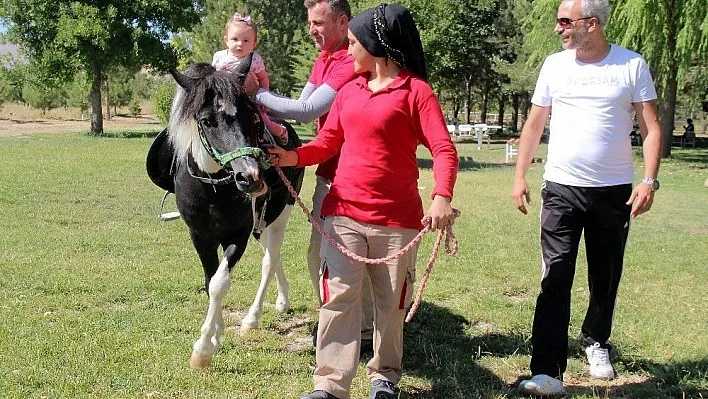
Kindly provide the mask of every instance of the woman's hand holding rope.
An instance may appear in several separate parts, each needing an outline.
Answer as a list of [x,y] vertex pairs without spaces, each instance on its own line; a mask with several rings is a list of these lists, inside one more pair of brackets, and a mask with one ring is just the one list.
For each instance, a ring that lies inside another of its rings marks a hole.
[[296,151],[290,150],[286,150],[277,146],[275,146],[267,149],[268,153],[268,160],[270,164],[276,166],[280,167],[295,166],[298,160],[298,155]]
[[[453,209],[450,203],[451,199],[445,196],[439,195],[435,195],[428,211],[428,216],[430,219],[430,231],[435,231],[438,229],[445,229],[453,224],[455,216]],[[425,224],[425,217],[422,222]]]

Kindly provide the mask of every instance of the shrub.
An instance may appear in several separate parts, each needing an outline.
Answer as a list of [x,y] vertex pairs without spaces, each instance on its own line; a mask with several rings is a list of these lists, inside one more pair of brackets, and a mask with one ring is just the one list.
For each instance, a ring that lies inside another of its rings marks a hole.
[[163,84],[158,87],[153,96],[153,102],[155,110],[156,115],[161,122],[165,124],[168,122],[169,118],[172,100],[175,90],[174,84]]
[[136,117],[141,113],[142,109],[140,105],[140,101],[139,99],[134,97],[131,101],[129,105],[129,110],[130,114],[134,117]]

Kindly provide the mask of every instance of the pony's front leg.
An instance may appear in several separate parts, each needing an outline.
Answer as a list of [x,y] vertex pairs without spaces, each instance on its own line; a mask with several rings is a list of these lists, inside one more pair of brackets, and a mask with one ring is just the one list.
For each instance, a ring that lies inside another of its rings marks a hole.
[[292,205],[286,205],[286,207],[276,220],[265,230],[261,236],[260,242],[264,252],[264,256],[262,260],[262,272],[260,285],[253,303],[249,309],[248,314],[242,319],[241,330],[243,331],[260,328],[260,322],[263,311],[263,305],[268,286],[273,277],[276,277],[278,293],[276,304],[276,311],[284,313],[290,309],[289,292],[289,285],[285,276],[284,270],[280,255],[285,233],[285,228],[290,214],[292,210]]
[[213,277],[211,278],[208,289],[209,293],[209,304],[206,317],[201,329],[201,336],[194,344],[189,363],[192,369],[200,369],[209,366],[213,358],[213,354],[221,348],[220,338],[224,328],[222,309],[223,305],[223,300],[230,287],[231,281],[231,272],[236,262],[236,249],[235,245],[230,245],[224,253],[224,257]]

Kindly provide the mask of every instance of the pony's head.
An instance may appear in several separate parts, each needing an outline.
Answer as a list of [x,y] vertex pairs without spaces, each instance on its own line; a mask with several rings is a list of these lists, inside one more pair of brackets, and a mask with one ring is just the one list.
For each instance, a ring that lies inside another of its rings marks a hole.
[[243,91],[242,87],[246,74],[250,67],[251,55],[239,65],[235,72],[218,71],[207,63],[192,64],[182,73],[172,69],[170,73],[178,84],[172,106],[169,124],[170,137],[179,162],[185,162],[191,153],[199,168],[208,173],[215,173],[222,169],[230,170],[236,183],[240,190],[249,193],[260,191],[263,187],[260,177],[261,168],[267,167],[262,149],[258,148],[258,138],[262,133],[263,126],[257,107]]

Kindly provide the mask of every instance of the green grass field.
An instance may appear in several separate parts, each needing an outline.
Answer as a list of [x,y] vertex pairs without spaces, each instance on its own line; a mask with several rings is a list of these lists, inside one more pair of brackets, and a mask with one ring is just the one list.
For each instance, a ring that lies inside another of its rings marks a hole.
[[[284,316],[274,313],[275,285],[271,286],[261,331],[239,335],[237,325],[253,299],[260,277],[260,249],[255,240],[236,269],[226,306],[228,328],[223,348],[207,371],[190,371],[187,365],[192,343],[198,338],[207,303],[201,268],[182,221],[164,223],[157,220],[161,190],[150,182],[143,166],[153,133],[126,131],[95,138],[80,134],[54,134],[0,138],[0,297],[0,398],[296,398],[310,389],[314,354],[309,333],[317,315],[305,259],[310,227],[301,211],[293,210],[282,255],[291,284],[292,311]],[[528,375],[531,321],[540,277],[539,224],[539,194],[535,190],[529,216],[523,216],[513,207],[510,197],[514,166],[504,164],[503,143],[478,152],[474,143],[457,143],[462,162],[453,205],[464,212],[454,227],[461,248],[457,256],[440,255],[425,292],[423,305],[406,329],[402,398],[516,398],[518,377]],[[608,383],[589,380],[576,340],[587,301],[584,253],[580,253],[572,306],[571,357],[566,378],[570,398],[708,398],[708,191],[703,184],[708,175],[707,149],[674,149],[672,158],[663,162],[660,175],[662,185],[652,210],[633,221],[615,319],[613,360],[620,378]],[[426,202],[432,186],[430,155],[421,149],[421,194]],[[368,393],[363,360],[353,386],[352,398],[366,398]],[[423,270],[435,237],[427,235],[419,251],[419,272]],[[532,187],[541,187],[542,164],[532,164],[528,177]],[[302,196],[309,205],[313,184],[313,170],[308,168]],[[545,159],[544,147],[537,156]]]

